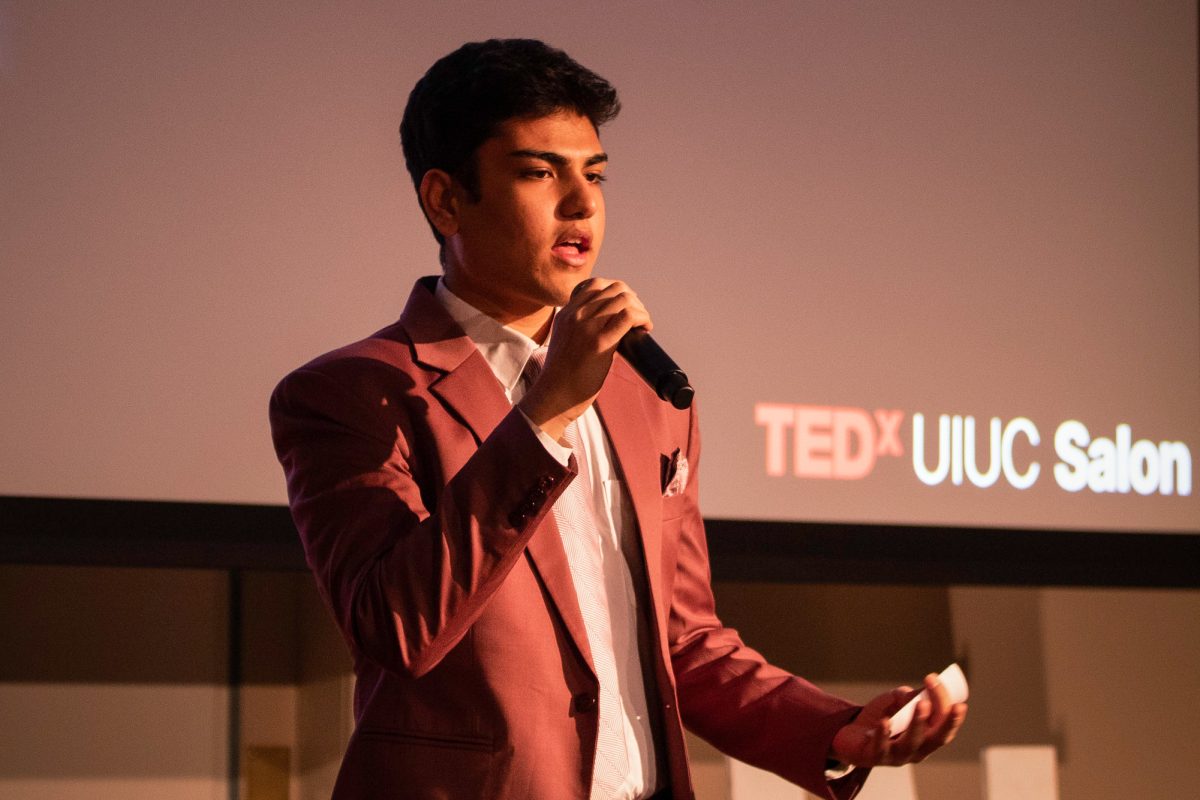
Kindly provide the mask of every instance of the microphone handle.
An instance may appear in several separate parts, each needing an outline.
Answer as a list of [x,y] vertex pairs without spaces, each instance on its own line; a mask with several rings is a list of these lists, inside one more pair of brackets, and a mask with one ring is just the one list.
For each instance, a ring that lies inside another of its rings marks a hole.
[[640,327],[629,330],[619,342],[617,350],[636,370],[662,400],[669,402],[677,409],[688,409],[692,403],[694,391],[686,375],[654,340],[645,329]]

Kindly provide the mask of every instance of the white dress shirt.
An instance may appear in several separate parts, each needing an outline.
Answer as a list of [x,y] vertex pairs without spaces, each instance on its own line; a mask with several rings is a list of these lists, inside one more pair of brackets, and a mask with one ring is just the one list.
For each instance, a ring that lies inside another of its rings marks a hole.
[[[637,597],[622,543],[635,532],[631,506],[615,467],[609,441],[594,407],[590,407],[576,422],[582,452],[576,456],[588,466],[583,472],[591,479],[590,492],[597,530],[601,536],[599,544],[605,588],[608,597],[612,648],[617,668],[625,739],[630,767],[627,780],[613,800],[637,800],[653,794],[657,785],[655,752],[639,646]],[[529,357],[540,345],[526,335],[502,325],[452,293],[439,278],[435,296],[478,348],[512,404],[520,400],[524,392],[521,377]],[[556,441],[526,418],[549,453],[566,466],[572,451]]]

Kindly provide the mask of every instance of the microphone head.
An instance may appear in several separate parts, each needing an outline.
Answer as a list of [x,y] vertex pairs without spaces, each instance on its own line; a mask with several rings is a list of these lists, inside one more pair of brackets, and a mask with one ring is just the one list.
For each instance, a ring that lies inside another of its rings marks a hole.
[[681,410],[687,409],[691,406],[694,395],[694,389],[689,385],[685,385],[676,391],[672,396],[670,401],[675,408]]
[[661,399],[670,402],[676,409],[685,410],[691,406],[695,393],[693,388],[689,383],[686,375],[682,371],[676,370],[662,376],[655,391]]

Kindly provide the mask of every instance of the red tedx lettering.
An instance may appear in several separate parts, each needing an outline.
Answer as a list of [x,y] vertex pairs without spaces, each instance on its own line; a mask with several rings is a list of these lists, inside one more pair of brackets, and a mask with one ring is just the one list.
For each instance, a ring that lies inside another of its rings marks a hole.
[[875,409],[874,416],[878,429],[878,438],[876,454],[881,456],[885,455],[902,456],[904,451],[899,435],[899,431],[904,415],[903,410],[895,410]]
[[840,479],[860,479],[869,474],[875,465],[876,457],[875,432],[871,418],[864,410],[855,408],[839,408],[833,410],[833,477]]
[[781,404],[759,403],[755,405],[755,423],[766,428],[766,473],[771,476],[782,476],[786,470],[786,442],[785,437],[787,429],[791,427],[795,418],[794,406]]
[[788,446],[791,439],[791,473],[798,477],[852,480],[864,478],[872,472],[879,456],[903,456],[900,431],[905,412],[898,410],[876,409],[872,415],[861,408],[759,403],[755,405],[755,422],[766,429],[765,468],[769,476],[782,476],[788,472]]
[[832,409],[828,407],[795,406],[795,435],[793,472],[798,477],[832,477],[833,465],[830,456],[833,440],[831,429],[832,417]]

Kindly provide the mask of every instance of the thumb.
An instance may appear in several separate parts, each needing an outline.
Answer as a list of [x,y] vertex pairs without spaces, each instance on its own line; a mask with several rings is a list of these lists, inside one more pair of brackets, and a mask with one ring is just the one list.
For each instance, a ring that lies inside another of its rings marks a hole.
[[919,692],[908,686],[901,686],[894,689],[890,692],[890,699],[887,705],[885,713],[890,716],[898,711]]

